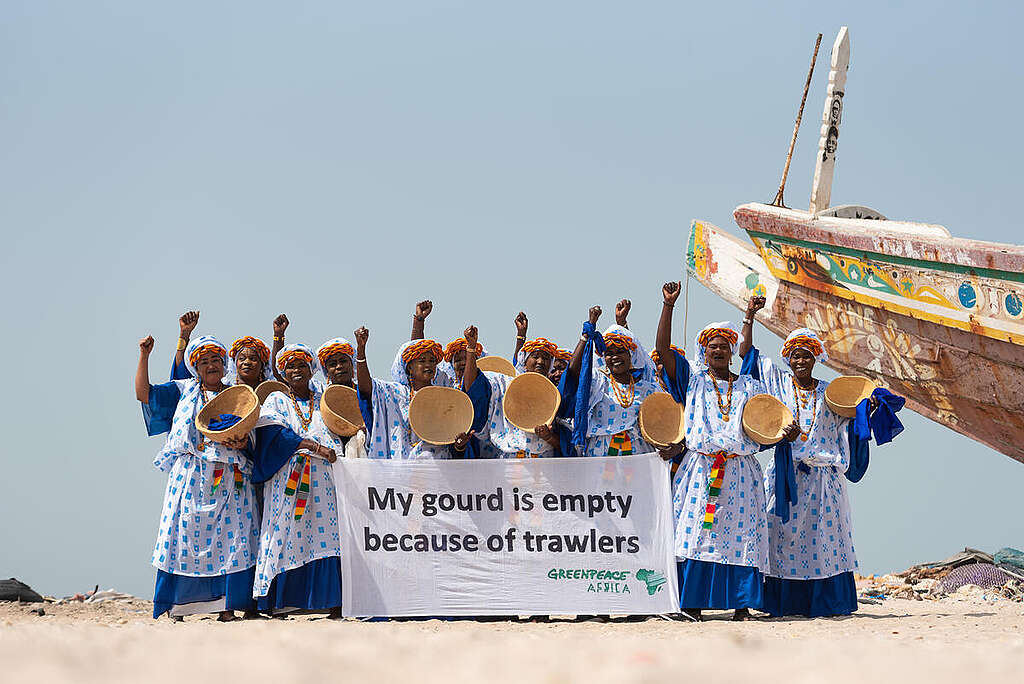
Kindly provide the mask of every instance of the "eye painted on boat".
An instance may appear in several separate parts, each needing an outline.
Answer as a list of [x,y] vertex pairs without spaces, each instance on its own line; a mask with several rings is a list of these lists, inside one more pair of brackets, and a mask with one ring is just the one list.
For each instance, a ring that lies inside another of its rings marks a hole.
[[961,304],[964,308],[973,309],[977,304],[977,294],[974,287],[969,283],[965,282],[960,285],[958,292],[958,297]]
[[1011,292],[1004,297],[1004,306],[1007,314],[1014,318],[1019,318],[1024,312],[1024,303],[1021,298],[1017,293]]

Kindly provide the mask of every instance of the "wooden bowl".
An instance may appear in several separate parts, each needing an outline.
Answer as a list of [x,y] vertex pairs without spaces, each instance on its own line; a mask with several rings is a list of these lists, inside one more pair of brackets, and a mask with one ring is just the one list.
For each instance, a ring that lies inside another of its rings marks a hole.
[[473,406],[468,396],[459,389],[437,386],[427,386],[416,392],[409,406],[409,419],[412,430],[422,440],[433,445],[445,445],[452,444],[458,435],[471,429],[474,415]]
[[259,384],[255,390],[258,398],[261,405],[272,392],[279,391],[288,394],[289,390],[288,386],[282,382],[274,380],[268,380]]
[[325,425],[334,433],[343,437],[351,437],[361,428],[365,425],[359,406],[357,391],[350,387],[342,385],[330,385],[323,392],[320,402],[320,412]]
[[783,438],[783,432],[794,420],[792,412],[779,400],[769,394],[758,394],[748,399],[745,405],[742,416],[742,426],[746,435],[759,444],[764,445],[770,445],[775,444]]
[[498,356],[486,356],[477,360],[477,366],[479,371],[487,371],[499,373],[512,377],[517,377],[517,372],[513,364],[505,358]]
[[640,407],[639,416],[640,431],[646,441],[658,447],[664,447],[681,442],[685,436],[684,407],[675,401],[671,394],[664,392],[656,392],[645,398]]
[[[254,428],[259,417],[260,402],[256,394],[249,386],[243,384],[229,387],[218,394],[202,408],[196,420],[198,430],[209,439],[219,443],[245,436]],[[225,430],[212,430],[208,427],[211,420],[222,414],[231,414],[240,416],[241,420]]]
[[507,386],[502,402],[502,409],[507,420],[525,432],[533,433],[537,426],[550,424],[554,419],[562,399],[557,388],[546,376],[532,372],[527,372],[516,376]]
[[842,417],[849,418],[855,417],[857,405],[864,399],[869,398],[874,390],[878,387],[876,382],[866,376],[840,376],[828,384],[825,391],[825,402],[834,412]]

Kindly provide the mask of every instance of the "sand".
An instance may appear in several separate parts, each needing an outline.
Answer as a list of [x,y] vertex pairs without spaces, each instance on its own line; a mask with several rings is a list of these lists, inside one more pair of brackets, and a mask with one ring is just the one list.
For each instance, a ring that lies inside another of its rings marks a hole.
[[[894,599],[863,606],[855,616],[825,619],[759,619],[745,623],[730,623],[727,613],[713,613],[700,625],[653,619],[640,623],[417,622],[382,622],[334,621],[314,616],[221,623],[197,615],[180,624],[150,618],[151,603],[141,600],[97,604],[0,604],[0,682],[235,682],[248,681],[313,682],[321,680],[431,682],[679,682],[696,677],[716,682],[744,681],[829,682],[901,681],[960,682],[967,680],[1021,681],[1024,670],[1024,603],[1005,601],[960,600],[922,601]],[[45,616],[31,612],[42,605]]]

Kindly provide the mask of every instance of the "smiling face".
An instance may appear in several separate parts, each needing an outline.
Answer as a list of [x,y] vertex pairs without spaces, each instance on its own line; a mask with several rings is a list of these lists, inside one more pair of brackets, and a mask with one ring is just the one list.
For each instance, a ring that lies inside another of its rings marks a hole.
[[195,365],[198,380],[204,385],[208,387],[214,387],[219,385],[224,377],[225,371],[223,357],[214,352],[206,352],[201,354]]
[[324,366],[329,384],[345,385],[352,386],[353,382],[354,369],[351,357],[343,352],[339,352],[332,355],[326,359]]
[[535,350],[528,354],[524,362],[524,371],[539,373],[546,376],[550,372],[552,361],[552,356],[547,352],[540,350]]
[[714,370],[727,372],[729,368],[733,354],[731,345],[728,339],[722,336],[715,336],[709,341],[705,351],[705,357],[707,365]]
[[263,378],[263,363],[257,351],[251,347],[244,347],[236,353],[235,360],[238,377],[240,381],[250,386],[255,387]]
[[427,352],[406,364],[406,371],[411,386],[415,391],[429,385],[433,382],[436,371],[438,360],[432,352]]
[[305,392],[308,388],[312,373],[309,363],[302,359],[298,358],[292,358],[286,363],[283,374],[286,381],[293,392]]
[[604,357],[606,365],[609,371],[613,376],[622,377],[630,373],[632,367],[630,350],[624,347],[615,345],[607,345]]
[[809,350],[798,347],[791,352],[789,358],[790,368],[798,380],[802,381],[809,380],[811,377],[815,363],[815,357]]
[[554,359],[551,364],[551,368],[548,374],[548,378],[554,385],[558,386],[562,376],[568,365],[566,361],[562,359]]

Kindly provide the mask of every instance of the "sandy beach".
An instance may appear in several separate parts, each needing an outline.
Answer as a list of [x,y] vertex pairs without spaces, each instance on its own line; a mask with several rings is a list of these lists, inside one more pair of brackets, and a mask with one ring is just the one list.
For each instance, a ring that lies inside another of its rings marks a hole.
[[[971,600],[916,601],[896,598],[865,606],[854,616],[831,619],[762,619],[733,624],[726,613],[711,612],[701,625],[652,619],[642,623],[496,622],[382,622],[334,621],[314,616],[217,624],[212,618],[192,617],[182,624],[150,619],[151,603],[140,600],[95,604],[0,604],[0,660],[4,682],[150,682],[271,680],[312,682],[328,677],[353,681],[666,682],[696,677],[710,681],[756,681],[773,672],[791,682],[831,682],[897,681],[963,682],[968,678],[1018,682],[1024,662],[1024,606],[1020,602]],[[32,613],[42,605],[46,615]]]

